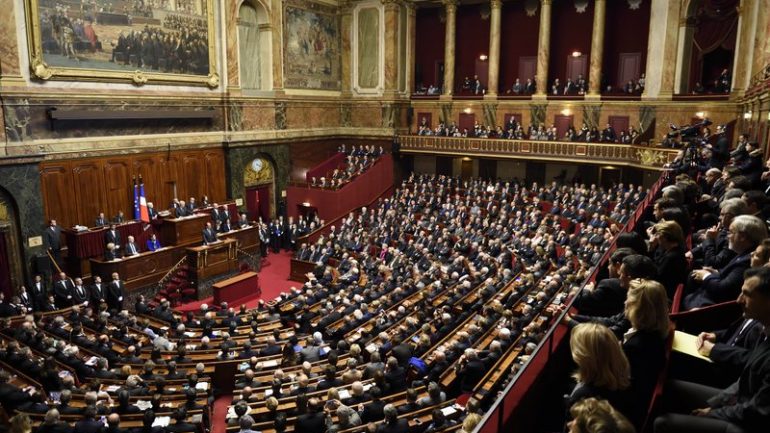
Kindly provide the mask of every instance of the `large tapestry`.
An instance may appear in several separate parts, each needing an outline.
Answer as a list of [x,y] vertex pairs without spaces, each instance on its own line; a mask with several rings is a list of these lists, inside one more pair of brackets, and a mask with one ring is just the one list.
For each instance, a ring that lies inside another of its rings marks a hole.
[[213,0],[91,0],[87,1],[55,0],[26,0],[31,71],[38,79],[74,79],[98,81],[130,81],[138,85],[149,83],[205,84],[215,88],[219,81],[215,65],[215,42]]
[[284,17],[284,87],[289,88],[332,90],[339,90],[341,86],[340,81],[340,42],[339,23],[335,8],[302,0],[289,0],[285,2]]

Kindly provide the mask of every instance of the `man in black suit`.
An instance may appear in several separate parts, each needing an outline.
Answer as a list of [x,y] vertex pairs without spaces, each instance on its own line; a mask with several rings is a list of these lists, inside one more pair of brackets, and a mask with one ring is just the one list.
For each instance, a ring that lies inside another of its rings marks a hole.
[[178,205],[175,209],[175,217],[177,218],[189,216],[191,214],[185,202],[186,201],[180,200]]
[[121,281],[118,273],[115,271],[112,275],[112,280],[107,288],[107,296],[106,300],[110,310],[123,311],[123,304],[125,293],[125,284]]
[[41,275],[35,275],[33,283],[30,286],[30,295],[32,299],[34,308],[35,312],[45,303],[48,296],[48,290],[43,280]]
[[217,235],[216,237],[216,232],[213,228],[211,222],[206,222],[206,226],[202,232],[203,242],[204,245],[209,245],[218,242]]
[[743,285],[737,302],[742,306],[744,318],[757,320],[764,327],[765,338],[752,352],[738,380],[724,390],[686,381],[675,381],[668,386],[666,393],[670,397],[667,409],[669,413],[657,418],[654,425],[656,433],[676,432],[680,433],[699,432],[717,432],[738,431],[755,432],[764,431],[770,420],[770,389],[767,385],[767,373],[770,368],[770,341],[767,336],[770,325],[770,267],[751,268],[745,272]]
[[102,227],[107,225],[108,223],[104,213],[102,211],[97,217],[95,221],[95,227]]
[[56,219],[52,219],[43,234],[44,240],[48,250],[56,264],[60,266],[62,262],[61,261],[61,229],[58,227]]
[[219,213],[220,217],[220,222],[225,222],[223,221],[227,220],[229,225],[230,218],[230,214],[228,208],[225,206],[221,206]]
[[105,233],[105,245],[112,243],[119,249],[121,245],[121,238],[120,234],[117,230],[117,225],[113,223],[110,225],[110,229]]
[[158,214],[156,210],[154,208],[154,204],[151,202],[147,202],[147,207],[149,219],[152,220],[158,218]]
[[93,283],[89,289],[90,302],[92,306],[97,307],[106,300],[106,291],[100,276],[97,275],[93,277]]
[[462,392],[472,392],[475,387],[486,373],[486,368],[483,362],[479,359],[475,349],[470,348],[465,350],[465,353],[461,356],[459,361],[456,366],[456,374],[460,379]]
[[74,433],[98,433],[104,428],[104,424],[94,418],[96,418],[96,411],[95,407],[88,405],[83,411],[83,418],[75,424]]
[[60,308],[64,308],[72,305],[72,293],[74,289],[74,283],[63,271],[59,275],[59,280],[54,284],[53,289],[56,305]]
[[213,203],[211,213],[211,218],[213,222],[219,222],[221,219],[221,214],[219,209],[219,205],[217,203]]
[[72,303],[75,305],[79,305],[85,303],[89,301],[89,292],[84,286],[81,278],[75,278],[74,285],[72,292]]
[[298,432],[315,432],[322,433],[326,432],[327,428],[324,414],[321,410],[321,404],[318,398],[312,397],[308,403],[308,412],[297,417],[294,430]]
[[113,222],[117,224],[122,224],[124,221],[125,223],[125,217],[123,211],[119,210],[116,216],[113,218]]
[[709,161],[709,167],[714,168],[723,169],[729,160],[730,156],[729,146],[730,147],[728,138],[726,136],[726,130],[724,125],[717,125],[717,138],[716,142],[713,146],[709,144],[705,146],[711,150],[711,157]]
[[166,427],[166,431],[170,433],[192,433],[198,431],[196,425],[191,423],[186,422],[187,412],[182,406],[174,412],[173,416],[175,423]]
[[125,256],[131,256],[138,255],[140,252],[139,245],[134,241],[134,237],[129,235],[127,238],[127,241],[125,246],[124,249]]
[[190,197],[189,201],[187,204],[187,211],[189,215],[192,215],[197,208],[197,205],[196,200],[194,197]]

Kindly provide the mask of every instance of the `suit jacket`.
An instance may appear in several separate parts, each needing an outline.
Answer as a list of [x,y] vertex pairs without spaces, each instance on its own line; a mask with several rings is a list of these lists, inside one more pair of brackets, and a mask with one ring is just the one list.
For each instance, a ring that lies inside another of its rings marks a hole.
[[102,227],[108,224],[108,222],[106,218],[97,217],[95,221],[95,227]]
[[770,387],[767,383],[767,378],[770,373],[770,341],[766,338],[751,354],[744,369],[738,381],[709,400],[709,406],[713,409],[709,412],[709,417],[718,419],[737,424],[749,432],[764,432],[770,420]]
[[387,424],[383,423],[377,426],[376,433],[409,433],[409,425],[407,419],[400,418],[393,424]]
[[135,243],[127,243],[124,247],[124,252],[126,256],[135,255],[140,253],[140,249],[138,244],[134,242]]
[[122,310],[123,300],[125,296],[125,287],[123,282],[118,280],[119,281],[113,281],[108,284],[107,289],[106,299],[107,303],[110,307],[118,310]]
[[616,278],[607,278],[600,281],[592,291],[585,290],[579,293],[573,305],[579,310],[581,314],[603,316],[610,316],[618,313],[622,311],[624,306],[624,302],[626,298],[627,292],[620,284],[620,280]]
[[636,403],[631,406],[636,408],[632,421],[635,425],[639,426],[643,423],[650,400],[660,374],[664,367],[665,362],[666,340],[654,331],[637,331],[624,340],[623,349],[629,362],[631,374],[631,393]]
[[56,304],[60,307],[68,306],[72,304],[72,300],[71,298],[74,285],[71,279],[68,278],[64,280],[60,280],[55,283],[53,287],[55,300]]
[[111,231],[113,230],[108,230],[105,234],[105,244],[114,243],[117,247],[117,245],[121,245],[121,239],[120,234],[117,230]]
[[714,274],[710,275],[703,280],[698,290],[686,296],[682,305],[688,310],[693,308],[706,306],[733,300],[737,298],[743,283],[743,272],[750,267],[750,259],[751,251],[736,256],[724,267],[720,269],[718,274]]
[[82,419],[75,424],[74,433],[98,433],[104,428],[104,424],[97,420],[93,419],[86,420]]
[[45,302],[48,296],[48,290],[45,285],[45,283],[41,281],[40,283],[33,282],[30,286],[29,292],[32,298],[36,308],[39,309]]
[[216,233],[214,229],[207,229],[209,228],[202,230],[202,233],[204,245],[207,245],[211,243],[215,243],[217,240]]
[[678,285],[685,282],[687,278],[687,262],[684,250],[680,248],[676,248],[663,252],[658,256],[654,260],[658,270],[658,280],[666,289],[669,299],[673,299],[674,294]]
[[57,251],[61,249],[61,230],[59,226],[51,227],[50,226],[45,229],[44,234],[44,240],[47,246],[52,250]]
[[93,284],[89,289],[89,293],[91,301],[91,304],[98,305],[101,300],[106,300],[106,291],[104,283],[100,283],[99,286]]
[[298,416],[295,425],[295,431],[300,432],[317,432],[321,433],[326,431],[325,418],[323,412],[314,412],[312,413],[308,413]]
[[746,365],[750,356],[753,351],[765,338],[764,328],[758,321],[751,319],[743,319],[736,322],[726,329],[715,332],[717,340],[708,357],[723,369],[737,377]]
[[72,300],[73,304],[81,304],[89,300],[89,290],[84,286],[79,286],[82,292],[78,290],[77,286],[72,288]]

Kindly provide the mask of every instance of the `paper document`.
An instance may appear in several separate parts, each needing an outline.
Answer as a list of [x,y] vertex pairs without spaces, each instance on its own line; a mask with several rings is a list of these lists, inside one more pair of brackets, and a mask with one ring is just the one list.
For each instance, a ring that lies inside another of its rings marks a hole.
[[704,360],[708,362],[712,362],[709,358],[702,355],[698,352],[697,341],[697,336],[680,331],[675,331],[672,349],[675,351],[682,353]]

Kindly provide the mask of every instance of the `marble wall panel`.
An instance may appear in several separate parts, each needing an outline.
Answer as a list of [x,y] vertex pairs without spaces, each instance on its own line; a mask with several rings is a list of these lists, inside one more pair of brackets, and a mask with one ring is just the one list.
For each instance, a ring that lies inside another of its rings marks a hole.
[[364,89],[372,89],[378,86],[380,79],[380,46],[379,42],[380,24],[380,14],[378,8],[363,8],[358,11],[357,17],[358,21],[357,25],[358,33],[356,50],[358,67],[357,74],[358,78],[357,87]]
[[23,4],[19,2],[4,0],[6,1],[0,2],[4,7],[4,11],[0,16],[0,29],[3,29],[0,33],[0,64],[0,76],[6,77],[9,76],[16,76],[20,75],[19,55],[19,49],[16,34],[16,24],[15,20],[16,16],[15,11],[16,8],[23,8]]
[[275,108],[272,104],[260,104],[258,105],[244,104],[242,109],[243,113],[242,121],[243,123],[243,130],[257,130],[272,129],[274,128]]
[[381,127],[382,123],[382,111],[379,105],[369,105],[365,106],[359,106],[354,108],[352,114],[352,123],[354,127]]

